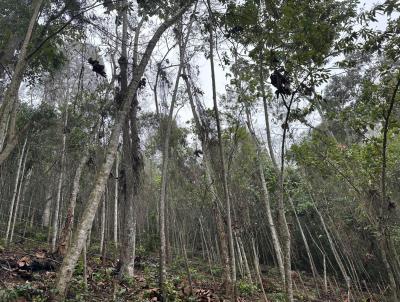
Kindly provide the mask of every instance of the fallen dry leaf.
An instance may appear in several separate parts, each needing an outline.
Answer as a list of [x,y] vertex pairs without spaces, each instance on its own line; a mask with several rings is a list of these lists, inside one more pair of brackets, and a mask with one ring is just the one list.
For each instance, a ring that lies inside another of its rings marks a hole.
[[43,259],[46,258],[46,254],[45,251],[41,250],[39,252],[38,250],[35,254],[35,257],[39,259]]
[[23,257],[19,259],[18,264],[19,267],[30,266],[32,262],[31,258],[28,256],[23,256]]

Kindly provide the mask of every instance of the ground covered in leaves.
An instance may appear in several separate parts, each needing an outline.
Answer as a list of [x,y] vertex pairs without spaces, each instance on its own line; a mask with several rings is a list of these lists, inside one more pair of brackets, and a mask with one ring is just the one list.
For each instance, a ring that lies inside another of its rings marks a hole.
[[[117,260],[102,258],[99,254],[88,252],[87,279],[85,283],[83,261],[80,260],[69,288],[67,301],[117,301],[154,302],[161,301],[157,282],[158,278],[158,266],[156,257],[146,256],[139,256],[136,262],[136,273],[135,278],[127,280],[120,280],[117,275],[118,265]],[[44,249],[31,249],[27,250],[20,246],[14,246],[9,249],[2,248],[0,252],[0,302],[13,301],[23,302],[28,301],[39,302],[48,301],[54,289],[54,284],[57,270],[62,260]],[[167,288],[170,301],[192,301],[207,302],[230,301],[223,293],[221,286],[221,268],[215,267],[209,268],[202,259],[192,259],[190,263],[190,273],[192,280],[192,291],[189,285],[187,272],[183,259],[179,259],[170,265],[170,273]],[[294,272],[293,276],[296,301],[346,301],[346,291],[337,287],[324,294],[321,285],[315,286],[314,280],[306,274]],[[279,276],[274,268],[270,268],[263,276],[263,282],[269,301],[286,301],[279,280]],[[263,301],[259,287],[253,277],[253,282],[240,280],[237,287],[239,295],[238,302],[246,302]],[[383,301],[370,294],[364,295],[358,301]]]

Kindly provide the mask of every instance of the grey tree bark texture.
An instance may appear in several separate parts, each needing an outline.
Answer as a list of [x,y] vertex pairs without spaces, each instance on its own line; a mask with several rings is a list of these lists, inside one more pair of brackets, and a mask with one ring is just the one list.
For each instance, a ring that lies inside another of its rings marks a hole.
[[118,113],[115,121],[107,148],[105,158],[97,173],[93,187],[83,212],[82,217],[72,237],[71,243],[64,258],[58,273],[56,284],[57,293],[52,299],[56,301],[62,301],[65,296],[67,285],[71,278],[77,262],[87,238],[88,232],[92,225],[101,197],[104,192],[106,183],[113,165],[117,151],[120,134],[131,105],[131,101],[138,90],[140,80],[149,61],[151,55],[158,41],[162,35],[171,25],[175,23],[178,18],[188,10],[192,3],[190,2],[176,12],[177,13],[160,25],[149,42],[138,67],[134,72],[133,77],[128,87],[127,94],[124,96],[121,108]]
[[16,133],[16,116],[19,102],[18,97],[19,90],[27,65],[28,47],[32,37],[33,33],[43,1],[44,0],[35,0],[32,5],[32,14],[24,40],[18,58],[11,82],[4,94],[4,99],[0,107],[0,166],[9,156],[17,144],[21,135],[25,131],[19,131],[19,134]]
[[[179,25],[180,33],[178,33],[178,40],[180,57],[180,61],[177,74],[169,111],[166,130],[162,153],[163,154],[160,197],[159,208],[160,239],[160,285],[164,299],[167,299],[165,287],[166,278],[167,252],[166,227],[166,223],[165,219],[166,209],[167,184],[168,178],[169,151],[170,147],[170,140],[172,128],[174,110],[177,99],[180,80],[183,68],[184,68],[186,47],[189,40],[194,19],[191,17],[187,32],[186,37],[182,37],[183,32],[182,28],[182,24]],[[196,4],[195,9],[196,11],[197,6]]]
[[225,198],[226,214],[229,244],[231,278],[232,282],[231,295],[232,300],[235,301],[236,299],[236,266],[235,255],[234,240],[232,226],[231,207],[231,203],[229,194],[228,181],[225,161],[220,122],[217,98],[216,87],[215,71],[214,62],[214,33],[213,22],[214,18],[212,12],[210,0],[207,0],[210,21],[209,32],[210,54],[210,62],[211,72],[212,86],[213,98],[214,112],[217,126],[218,140],[219,151],[220,155],[220,159],[223,181],[223,186]]

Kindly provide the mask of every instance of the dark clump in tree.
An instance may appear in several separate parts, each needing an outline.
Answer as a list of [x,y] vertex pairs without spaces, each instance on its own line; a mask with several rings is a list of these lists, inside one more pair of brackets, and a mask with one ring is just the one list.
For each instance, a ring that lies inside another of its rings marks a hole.
[[105,67],[104,65],[100,64],[98,60],[95,60],[91,58],[89,58],[88,61],[88,63],[92,65],[92,70],[96,73],[100,75],[105,78],[106,78],[106,74],[104,69]]
[[283,68],[279,68],[272,73],[270,77],[271,81],[271,84],[277,89],[275,93],[278,98],[280,94],[281,95],[283,96],[285,95],[289,95],[291,94],[290,85],[290,81]]

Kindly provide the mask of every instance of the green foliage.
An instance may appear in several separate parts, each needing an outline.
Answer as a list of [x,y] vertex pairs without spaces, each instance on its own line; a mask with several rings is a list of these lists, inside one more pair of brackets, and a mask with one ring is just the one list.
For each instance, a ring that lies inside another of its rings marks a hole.
[[278,292],[280,293],[272,293],[268,295],[271,300],[272,301],[279,302],[283,302],[287,301],[287,297],[286,294],[282,293]]
[[73,296],[73,298],[66,301],[81,302],[87,301],[90,294],[87,291],[86,285],[84,279],[82,275],[78,275],[80,276],[75,276],[72,280],[70,287],[70,291]]
[[149,256],[149,253],[142,244],[137,244],[135,252],[137,257],[144,257]]
[[150,288],[151,287],[157,287],[158,285],[158,281],[157,277],[158,273],[158,270],[156,266],[146,265],[144,268],[143,272],[146,281]]
[[95,271],[97,272],[93,272],[91,276],[92,276],[92,279],[96,282],[103,282],[108,280],[109,279],[109,275],[106,272],[102,271]]
[[221,277],[223,272],[222,267],[217,266],[213,266],[211,269],[211,271],[212,275],[217,277]]
[[[144,234],[141,241],[141,249],[147,253],[151,253],[157,251],[157,250],[159,246],[159,234],[149,233],[148,234]],[[156,221],[156,217],[154,217],[154,221]],[[149,220],[152,221],[153,219]]]
[[[17,39],[19,42],[24,33],[28,25],[30,16],[30,12],[29,8],[24,1],[20,0],[14,1],[2,1],[0,4],[0,25],[2,29],[0,33],[0,49],[4,50],[14,42],[13,40]],[[9,62],[3,62],[7,64]]]
[[47,300],[47,299],[44,295],[44,291],[35,287],[33,287],[30,283],[26,283],[24,284],[20,284],[11,289],[0,289],[0,301],[9,302],[15,301],[19,298],[23,297],[33,302],[43,302]]
[[77,275],[83,275],[84,271],[84,266],[83,259],[79,259],[75,268],[74,274]]
[[164,287],[169,300],[171,301],[182,302],[182,300],[179,296],[179,292],[176,288],[172,280],[167,280],[165,283]]
[[125,276],[124,276],[122,280],[122,283],[126,284],[129,287],[133,287],[135,284],[135,279],[131,277]]
[[239,292],[241,296],[251,296],[255,294],[258,290],[257,286],[251,283],[244,280],[240,280],[237,284],[237,287]]

